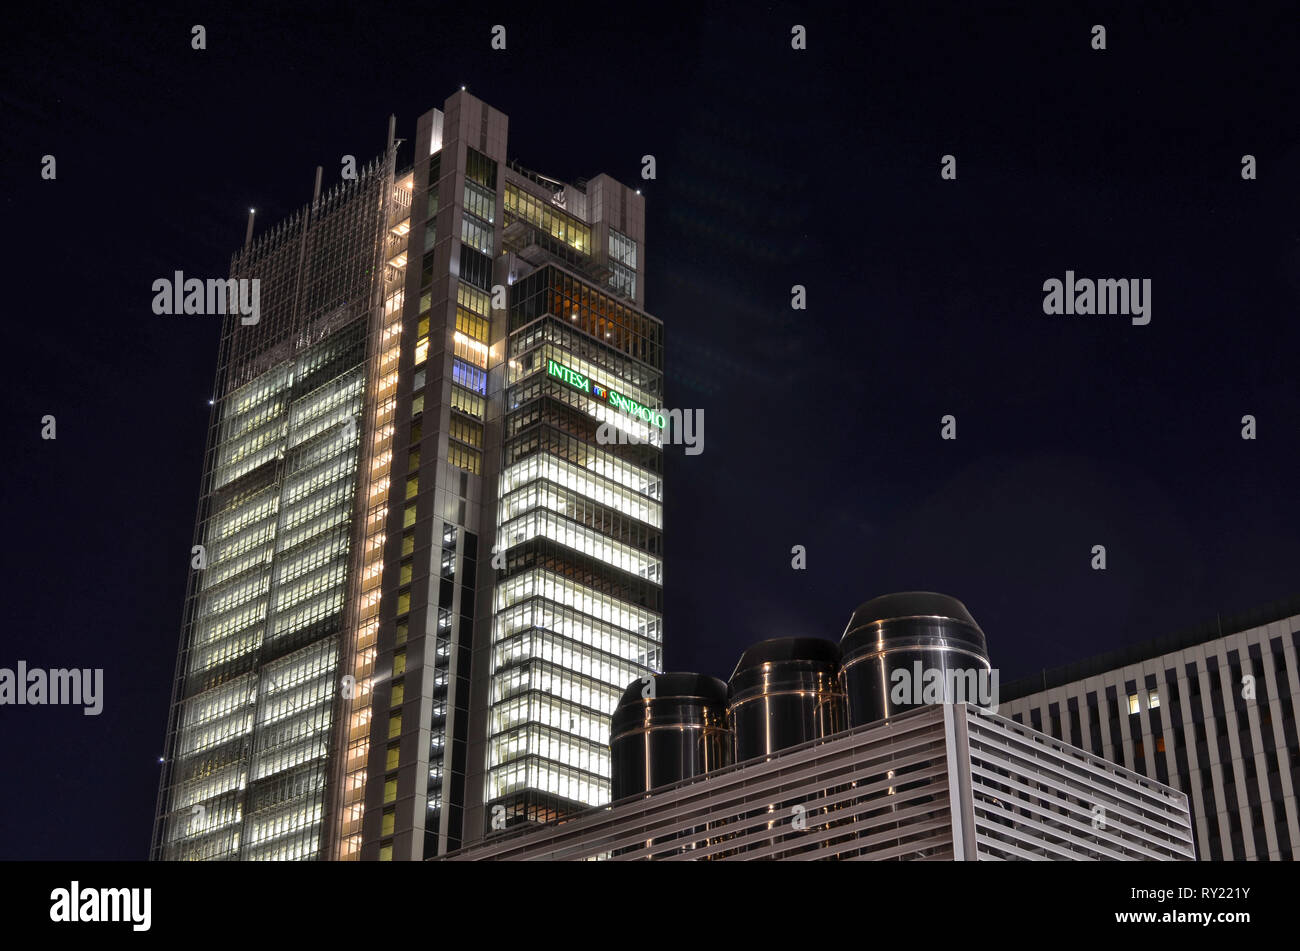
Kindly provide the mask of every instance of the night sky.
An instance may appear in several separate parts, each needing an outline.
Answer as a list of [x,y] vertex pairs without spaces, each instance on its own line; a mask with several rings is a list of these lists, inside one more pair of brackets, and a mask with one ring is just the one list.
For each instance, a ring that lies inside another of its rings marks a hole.
[[[1300,43],[1294,5],[1078,4],[959,4],[920,13],[906,2],[810,9],[797,6],[545,6],[267,4],[248,14],[209,4],[22,5],[0,37],[5,236],[7,613],[0,666],[104,667],[105,710],[96,718],[70,707],[0,707],[0,858],[139,859],[147,855],[182,612],[220,319],[153,315],[151,281],[173,274],[224,277],[255,205],[260,231],[310,200],[315,166],[336,183],[344,153],[364,162],[383,151],[390,112],[409,151],[416,118],[462,86],[510,116],[511,157],[565,181],[602,172],[637,183],[643,154],[656,156],[657,180],[638,183],[647,197],[646,304],[666,325],[667,406],[705,410],[704,453],[670,449],[666,465],[666,666],[728,676],[744,646],[768,636],[838,636],[856,604],[892,590],[938,590],[962,599],[983,628],[1004,681],[1300,593],[1299,391]],[[1135,327],[1127,316],[1045,316],[1043,281],[1076,276],[1151,280],[1151,323]],[[492,25],[507,26],[507,51],[489,49]],[[807,26],[808,50],[791,50],[791,25]],[[207,26],[207,50],[190,49],[192,24]],[[957,440],[940,439],[940,417],[956,416]],[[39,438],[44,414],[57,417],[57,440]],[[1258,180],[1242,180],[1242,155],[1256,156]],[[942,155],[956,157],[957,180],[940,179]],[[44,154],[56,156],[57,180],[40,179]],[[794,284],[807,287],[807,310],[790,308]],[[1244,414],[1257,417],[1258,439],[1241,439]],[[1106,26],[1106,50],[1091,49],[1093,24]],[[807,570],[791,568],[793,545],[806,546]],[[1090,567],[1097,544],[1106,546],[1107,570]]]

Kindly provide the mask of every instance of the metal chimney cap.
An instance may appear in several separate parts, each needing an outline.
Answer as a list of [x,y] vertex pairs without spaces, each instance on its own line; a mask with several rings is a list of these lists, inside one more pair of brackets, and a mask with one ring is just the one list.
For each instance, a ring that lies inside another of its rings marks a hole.
[[948,618],[967,625],[984,634],[964,604],[955,598],[936,592],[913,591],[887,594],[864,602],[852,614],[844,636],[861,627],[881,621],[913,617],[933,617]]
[[838,665],[841,654],[839,646],[836,642],[827,639],[807,637],[786,637],[765,640],[753,645],[744,651],[731,677],[733,681],[742,672],[770,663],[796,661],[827,664],[833,667]]

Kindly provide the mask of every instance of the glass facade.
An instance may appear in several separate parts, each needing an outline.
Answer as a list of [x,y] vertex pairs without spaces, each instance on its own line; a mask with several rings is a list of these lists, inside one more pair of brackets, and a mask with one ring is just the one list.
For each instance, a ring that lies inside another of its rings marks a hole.
[[[377,253],[390,257],[406,239],[404,229],[386,230],[384,190],[392,188],[391,172],[376,162],[353,185],[335,191],[235,258],[234,274],[259,278],[267,307],[261,322],[246,329],[230,320],[224,329],[196,542],[198,549],[186,612],[152,855],[167,860],[285,860],[325,858],[336,836],[328,824],[340,792],[339,743],[351,706],[364,707],[370,689],[364,662],[358,665],[357,594],[363,585],[365,527],[355,518],[358,493],[385,483],[387,459],[370,444],[382,431],[372,413],[395,381],[379,368],[383,319],[367,307]],[[303,261],[297,254],[303,242],[316,250]],[[343,674],[359,674],[342,690]]]
[[[494,591],[486,803],[508,827],[522,821],[547,821],[610,799],[609,718],[630,681],[662,669],[662,439],[659,430],[599,398],[610,387],[649,408],[662,405],[662,328],[658,321],[565,269],[548,264],[523,277],[512,287],[504,396],[502,467],[497,486],[497,542],[507,565]],[[602,423],[636,433],[644,443],[601,442]],[[558,364],[566,368],[563,375],[547,372]]]
[[[662,324],[636,306],[639,230],[626,223],[632,191],[610,182],[605,215],[588,215],[584,188],[567,186],[568,203],[537,197],[546,180],[517,174],[504,153],[505,117],[463,92],[454,111],[426,114],[417,133],[430,139],[428,159],[398,175],[395,148],[236,254],[231,276],[261,279],[261,321],[251,326],[229,318],[224,328],[195,542],[204,551],[187,599],[152,855],[164,859],[419,859],[451,850],[492,830],[467,819],[504,805],[510,822],[552,818],[609,799],[608,718],[629,681],[662,668],[662,433],[652,414],[662,405]],[[601,441],[601,430],[638,436],[637,442]],[[497,546],[479,553],[483,531]]]

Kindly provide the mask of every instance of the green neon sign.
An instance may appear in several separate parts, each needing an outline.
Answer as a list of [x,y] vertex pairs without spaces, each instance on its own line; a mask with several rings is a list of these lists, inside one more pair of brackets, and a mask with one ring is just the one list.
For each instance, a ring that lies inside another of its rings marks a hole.
[[586,376],[548,357],[547,366],[547,375],[561,380],[570,386],[610,405],[629,415],[634,416],[661,429],[665,427],[667,423],[665,416],[616,391],[596,383]]

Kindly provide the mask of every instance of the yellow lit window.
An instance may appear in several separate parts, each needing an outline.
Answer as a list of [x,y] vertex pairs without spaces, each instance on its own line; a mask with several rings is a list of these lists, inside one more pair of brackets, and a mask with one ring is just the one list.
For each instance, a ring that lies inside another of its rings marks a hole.
[[411,530],[403,534],[401,553],[403,557],[409,556],[413,553],[414,543],[414,535]]
[[458,307],[456,318],[456,331],[469,337],[486,344],[489,340],[489,322],[482,317],[463,307]]
[[401,566],[399,585],[405,585],[410,584],[412,580],[413,568],[413,563],[406,563]]
[[400,676],[405,673],[406,667],[406,653],[404,649],[394,654],[393,671],[393,677]]
[[402,714],[398,712],[390,715],[388,733],[388,738],[392,739],[400,736],[402,725]]
[[422,364],[426,361],[427,357],[429,342],[427,336],[417,340],[416,346],[414,366],[418,366]]
[[410,590],[399,592],[397,608],[397,612],[398,616],[409,613],[410,608]]
[[381,835],[388,836],[393,834],[395,825],[395,810],[389,809],[383,813],[382,822]]
[[395,769],[399,766],[400,758],[400,748],[399,744],[391,744],[387,750],[386,771]]
[[397,789],[397,778],[387,779],[384,788],[384,804],[391,803],[395,801]]
[[393,685],[391,689],[390,704],[393,707],[400,707],[404,700],[404,682],[400,682]]
[[395,627],[396,634],[395,639],[395,645],[400,646],[406,643],[408,634],[408,629],[409,625],[407,620],[402,620],[397,623]]
[[379,861],[392,861],[393,847],[391,843],[381,846],[379,857]]
[[409,476],[406,482],[406,499],[408,500],[413,498],[417,495],[419,487],[419,482],[418,475]]
[[429,316],[425,315],[419,322],[417,330],[417,338],[427,336],[429,332],[430,321]]
[[456,356],[482,369],[487,367],[488,348],[486,344],[472,338],[464,333],[458,331],[453,335],[454,351]]
[[1139,700],[1137,694],[1128,695],[1129,714],[1135,714],[1139,713]]
[[412,401],[412,414],[413,416],[421,414],[424,409],[425,396],[424,392],[420,392]]
[[404,516],[403,528],[410,528],[416,522],[416,515],[417,505],[413,503],[405,507]]

